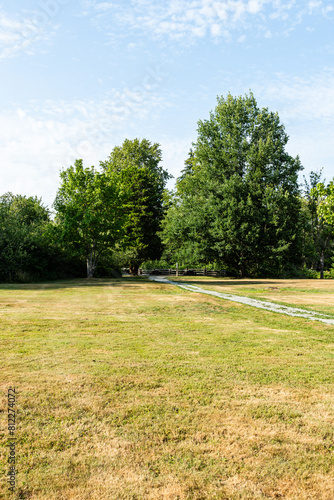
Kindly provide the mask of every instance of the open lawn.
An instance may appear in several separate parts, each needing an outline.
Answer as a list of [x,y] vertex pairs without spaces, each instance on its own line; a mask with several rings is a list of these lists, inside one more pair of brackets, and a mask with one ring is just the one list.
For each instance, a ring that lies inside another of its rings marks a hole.
[[[81,280],[35,285],[0,285],[1,349],[1,415],[0,498],[14,498],[8,492],[4,473],[8,471],[7,390],[11,385],[18,390],[16,445],[18,477],[15,498],[52,500],[117,499],[334,499],[334,326],[273,313],[140,278],[126,278],[118,280]],[[334,282],[313,280],[204,280],[185,277],[186,282],[197,282],[203,287],[300,306],[326,313],[334,313]]]

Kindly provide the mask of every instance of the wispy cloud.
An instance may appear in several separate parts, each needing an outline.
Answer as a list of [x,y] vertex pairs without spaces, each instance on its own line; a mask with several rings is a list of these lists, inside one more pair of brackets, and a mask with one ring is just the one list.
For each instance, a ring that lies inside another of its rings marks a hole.
[[334,68],[327,68],[317,74],[300,77],[295,75],[278,74],[274,80],[263,77],[261,84],[254,85],[253,89],[255,96],[261,96],[261,102],[273,111],[278,111],[280,118],[285,125],[290,138],[288,145],[288,152],[294,156],[298,154],[305,169],[305,173],[324,167],[325,175],[328,179],[333,176],[333,150],[332,146],[334,126]]
[[270,25],[278,21],[283,22],[282,31],[286,32],[301,21],[306,16],[313,16],[317,15],[326,16],[330,15],[334,9],[320,0],[312,0],[306,3],[299,0],[194,0],[190,1],[182,0],[133,0],[128,4],[113,2],[100,2],[96,0],[89,0],[84,4],[97,12],[99,16],[105,16],[111,13],[120,25],[126,24],[131,30],[140,31],[156,38],[165,37],[178,41],[192,41],[208,36],[216,40],[222,37],[230,37],[233,30],[237,31],[255,28],[265,35],[270,32]]
[[4,60],[22,54],[33,54],[40,41],[46,43],[54,34],[56,30],[56,26],[50,27],[50,21],[54,16],[53,11],[48,12],[41,10],[37,10],[32,12],[14,16],[6,13],[0,8],[0,60]]
[[300,120],[302,123],[306,121],[311,121],[316,125],[316,120],[328,120],[334,123],[334,68],[327,68],[315,75],[310,75],[301,77],[292,75],[282,74],[277,74],[275,80],[266,81],[264,77],[262,85],[258,85],[258,90],[254,89],[261,96],[263,100],[279,104],[286,120]]
[[326,16],[332,12],[334,11],[334,6],[332,5],[326,5],[323,1],[319,0],[310,0],[307,4],[307,9],[309,14],[312,15],[312,14],[320,12],[322,15]]
[[167,104],[154,92],[128,88],[120,92],[113,89],[100,100],[89,99],[85,100],[65,101],[48,100],[41,102],[31,102],[29,106],[0,112],[0,135],[1,165],[11,165],[10,169],[2,168],[0,174],[0,185],[13,192],[32,195],[43,195],[45,203],[52,204],[59,182],[59,172],[61,168],[70,166],[76,158],[83,158],[87,165],[98,165],[100,160],[104,160],[114,146],[119,144],[127,137],[141,137],[142,130],[147,127],[147,123],[154,123]]
[[0,10],[0,60],[6,59],[14,56],[20,53],[32,53],[34,44],[38,41],[46,38],[46,35],[44,31],[30,19],[21,20],[17,18],[11,18]]

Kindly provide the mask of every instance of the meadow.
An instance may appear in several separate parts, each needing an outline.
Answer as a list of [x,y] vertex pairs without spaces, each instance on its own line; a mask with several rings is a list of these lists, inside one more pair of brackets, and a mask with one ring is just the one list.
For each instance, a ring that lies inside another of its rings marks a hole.
[[[172,500],[195,499],[332,499],[334,488],[334,326],[261,310],[138,277],[108,280],[96,279],[25,285],[0,285],[1,351],[0,406],[0,498],[51,500],[117,499],[121,500],[158,499]],[[220,291],[271,300],[334,315],[334,281],[327,280],[229,280],[184,277],[184,281]],[[5,477],[8,467],[7,390],[14,386],[17,391],[17,487],[14,495],[9,494]]]

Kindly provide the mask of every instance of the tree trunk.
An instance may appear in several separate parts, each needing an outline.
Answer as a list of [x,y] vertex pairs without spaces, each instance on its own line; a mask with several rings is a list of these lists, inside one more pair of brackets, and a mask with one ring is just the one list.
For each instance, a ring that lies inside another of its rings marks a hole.
[[324,252],[322,249],[320,259],[320,279],[324,279]]
[[137,264],[133,264],[129,266],[129,271],[132,276],[138,275],[138,273],[139,265]]
[[89,256],[87,258],[87,278],[92,278],[93,276],[93,267],[91,254],[89,254]]
[[98,261],[99,254],[96,252],[95,248],[95,244],[89,249],[87,257],[87,278],[92,278],[96,269]]

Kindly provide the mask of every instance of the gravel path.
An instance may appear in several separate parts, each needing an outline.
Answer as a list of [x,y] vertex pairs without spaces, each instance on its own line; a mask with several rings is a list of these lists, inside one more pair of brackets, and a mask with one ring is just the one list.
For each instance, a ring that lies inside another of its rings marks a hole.
[[300,317],[315,321],[319,321],[330,325],[334,325],[334,319],[329,319],[330,316],[315,312],[281,305],[269,302],[236,295],[234,295],[207,290],[191,284],[172,281],[162,276],[149,276],[150,280],[164,283],[174,285],[186,290],[193,292],[211,295],[224,299],[240,303],[261,309],[264,309],[269,311],[296,317]]

